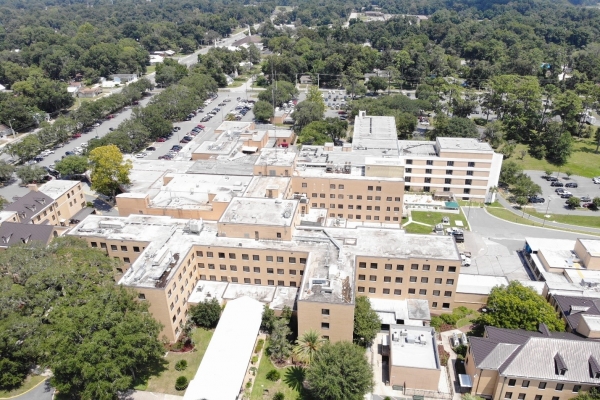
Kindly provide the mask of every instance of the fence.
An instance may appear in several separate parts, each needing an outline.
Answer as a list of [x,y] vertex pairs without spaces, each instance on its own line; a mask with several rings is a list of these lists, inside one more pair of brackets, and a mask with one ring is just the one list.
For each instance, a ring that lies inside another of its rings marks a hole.
[[417,389],[405,388],[404,393],[405,396],[413,396],[413,398],[416,396],[421,396],[424,398],[445,399],[449,400],[453,397],[451,393],[446,393],[435,391]]

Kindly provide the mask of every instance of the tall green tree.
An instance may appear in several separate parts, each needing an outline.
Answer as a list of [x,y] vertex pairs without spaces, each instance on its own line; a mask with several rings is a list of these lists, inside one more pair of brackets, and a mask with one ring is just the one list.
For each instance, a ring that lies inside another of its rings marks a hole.
[[294,119],[294,128],[296,132],[300,132],[306,126],[312,122],[321,120],[323,116],[323,112],[321,107],[318,103],[306,101],[300,102],[292,114],[292,118]]
[[274,110],[272,104],[266,101],[260,100],[254,104],[253,112],[258,121],[269,121],[274,114]]
[[24,183],[28,184],[33,183],[37,183],[41,182],[43,178],[47,173],[43,168],[35,165],[28,165],[17,168],[16,173],[17,177]]
[[16,168],[12,165],[3,160],[0,160],[0,181],[7,181],[11,179]]
[[292,346],[288,338],[291,334],[291,331],[288,325],[289,321],[283,318],[279,318],[274,322],[269,341],[269,353],[272,359],[278,362],[282,362],[289,357],[292,351]]
[[68,176],[76,174],[82,174],[86,172],[89,167],[89,163],[87,157],[74,155],[72,156],[68,156],[55,163],[55,168],[60,174],[64,176]]
[[376,312],[371,308],[371,304],[369,298],[365,296],[358,296],[356,299],[354,314],[354,325],[353,334],[354,342],[363,346],[371,344],[380,330],[381,328],[381,322]]
[[293,352],[297,359],[307,364],[311,363],[319,349],[327,342],[318,332],[313,330],[310,330],[305,332],[297,339],[295,347],[293,348]]
[[198,326],[209,329],[216,327],[220,318],[221,314],[221,307],[217,299],[213,298],[209,300],[207,299],[197,304],[190,307],[189,312],[191,320]]
[[488,298],[484,311],[476,321],[480,330],[485,326],[492,326],[501,328],[516,329],[523,329],[531,331],[536,331],[541,323],[546,324],[551,331],[564,331],[565,327],[564,323],[559,317],[554,309],[543,297],[539,295],[531,288],[527,287],[516,281],[511,281],[508,286],[497,286],[493,288]]
[[306,378],[312,398],[319,400],[362,400],[366,394],[373,389],[373,371],[366,357],[364,349],[350,342],[338,342],[334,344],[327,343],[316,353],[312,363],[307,367]]
[[105,195],[114,197],[120,186],[130,183],[129,174],[132,167],[131,160],[124,161],[123,156],[116,145],[109,145],[96,148],[90,152],[89,159],[91,166],[91,173],[92,189],[97,191]]

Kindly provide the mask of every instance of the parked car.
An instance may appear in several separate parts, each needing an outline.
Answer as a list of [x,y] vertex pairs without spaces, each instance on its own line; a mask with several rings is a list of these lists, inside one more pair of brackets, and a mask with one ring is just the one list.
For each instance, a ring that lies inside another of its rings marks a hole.
[[587,196],[584,196],[580,198],[580,201],[583,203],[587,202],[591,202],[592,200],[591,198]]
[[82,136],[81,133],[78,132],[72,135],[73,140],[74,139],[79,138]]
[[556,187],[564,187],[564,184],[562,182],[552,181],[551,184],[551,186]]
[[535,196],[533,196],[529,198],[529,202],[534,203],[544,203],[545,201],[545,199],[541,197]]
[[572,188],[577,188],[578,186],[579,185],[575,182],[570,182],[565,184],[565,187]]
[[147,148],[146,147],[146,151],[156,151],[156,148],[152,146]]
[[74,155],[76,154],[72,151],[66,151],[65,154],[67,156]]
[[594,177],[593,179],[592,177],[593,183],[597,184],[600,184],[600,177]]
[[147,153],[143,152],[139,153],[134,156],[137,158],[143,158],[147,156]]
[[197,127],[203,129],[205,129],[205,126],[201,124],[198,124]]
[[559,195],[561,194],[566,190],[562,188],[557,188],[555,191],[555,193],[559,194]]
[[550,177],[547,178],[548,181],[553,182],[557,182],[558,180],[558,178],[550,176]]
[[566,191],[561,194],[561,198],[567,198],[567,199],[574,196],[573,195],[571,192],[567,191]]
[[160,142],[166,142],[167,139],[164,137],[160,137],[155,141]]

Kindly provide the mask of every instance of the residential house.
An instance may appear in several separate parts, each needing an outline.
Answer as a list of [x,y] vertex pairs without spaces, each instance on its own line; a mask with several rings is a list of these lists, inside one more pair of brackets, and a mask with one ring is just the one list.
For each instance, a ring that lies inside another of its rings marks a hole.
[[134,82],[138,80],[137,74],[114,74],[109,76],[110,79],[116,83],[114,84],[118,84],[122,85]]
[[98,86],[99,87],[86,88],[80,89],[78,95],[79,98],[93,98],[98,96],[102,94],[102,88]]

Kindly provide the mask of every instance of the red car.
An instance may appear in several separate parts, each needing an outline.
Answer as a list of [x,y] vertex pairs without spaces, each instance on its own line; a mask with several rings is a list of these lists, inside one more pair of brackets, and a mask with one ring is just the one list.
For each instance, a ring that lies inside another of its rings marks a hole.
[[115,117],[113,114],[110,114],[106,116],[106,119],[111,119]]
[[160,137],[155,141],[160,142],[166,142],[166,138],[162,137]]
[[74,139],[79,138],[82,136],[81,133],[77,132],[78,133],[73,134],[72,138]]
[[205,126],[201,124],[198,124],[197,127],[204,129],[205,129]]

